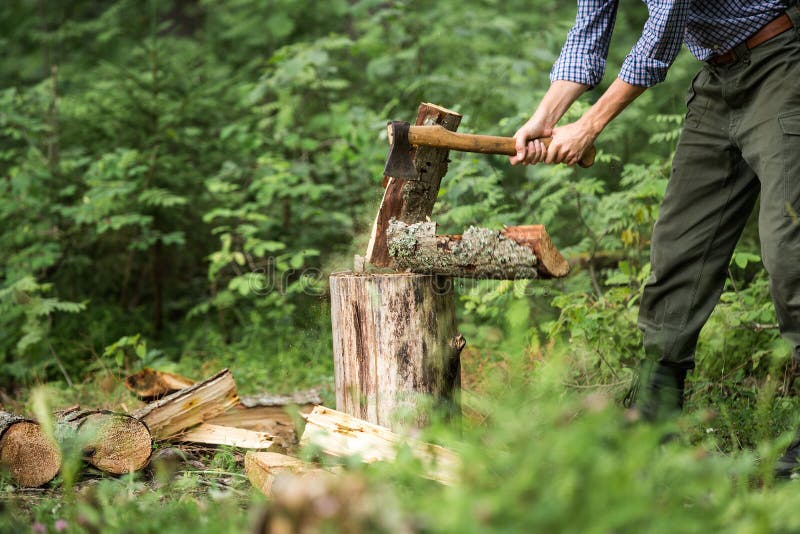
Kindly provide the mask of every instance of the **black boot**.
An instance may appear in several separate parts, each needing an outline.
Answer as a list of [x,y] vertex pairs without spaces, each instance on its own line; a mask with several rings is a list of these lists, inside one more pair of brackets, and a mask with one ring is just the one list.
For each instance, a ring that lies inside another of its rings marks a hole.
[[788,447],[781,458],[776,463],[774,472],[775,478],[784,479],[792,478],[792,475],[796,473],[800,475],[800,430],[794,440]]
[[625,399],[625,405],[639,412],[644,419],[652,422],[665,420],[680,414],[683,409],[685,381],[687,373],[687,368],[673,366],[659,362],[644,361]]

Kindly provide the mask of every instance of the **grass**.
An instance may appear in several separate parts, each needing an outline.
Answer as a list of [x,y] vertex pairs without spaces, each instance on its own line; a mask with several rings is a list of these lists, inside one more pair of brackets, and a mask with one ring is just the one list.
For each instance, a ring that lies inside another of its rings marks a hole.
[[[324,531],[381,531],[482,532],[554,531],[565,532],[684,532],[703,531],[766,532],[800,530],[796,512],[800,499],[795,482],[775,482],[770,467],[792,436],[798,404],[795,396],[781,395],[778,382],[744,382],[713,386],[700,376],[691,380],[685,416],[663,428],[632,422],[616,401],[624,388],[617,383],[577,384],[573,381],[577,347],[556,344],[505,353],[493,342],[483,349],[479,338],[463,354],[465,415],[459,428],[438,421],[422,437],[455,449],[463,458],[462,484],[449,488],[421,478],[421,464],[402,454],[393,465],[351,466],[341,485],[323,490],[329,501],[340,503],[338,513],[321,517],[314,507],[290,513]],[[269,505],[242,474],[242,452],[234,450],[193,448],[184,461],[157,462],[141,473],[115,478],[82,469],[75,460],[75,473],[64,472],[49,488],[21,491],[0,479],[0,530],[4,532],[239,532],[251,529],[266,515],[288,510],[286,502]],[[322,328],[307,333],[225,346],[219,339],[199,340],[176,361],[168,369],[198,379],[223,366],[230,367],[245,393],[268,390],[280,392],[306,386],[322,386],[331,405],[330,335]],[[32,414],[34,397],[53,408],[76,404],[129,411],[139,404],[119,383],[126,370],[107,362],[71,388],[60,382],[43,384],[10,400],[9,409]],[[676,430],[683,438],[664,444],[663,435]]]

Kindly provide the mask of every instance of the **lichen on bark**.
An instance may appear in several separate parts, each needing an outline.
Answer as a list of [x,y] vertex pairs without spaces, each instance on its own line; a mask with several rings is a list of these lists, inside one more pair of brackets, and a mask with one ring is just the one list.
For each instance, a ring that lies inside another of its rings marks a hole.
[[525,279],[537,277],[537,257],[531,249],[512,240],[493,230],[471,226],[461,236],[436,235],[436,223],[431,221],[409,224],[396,220],[391,220],[387,232],[389,251],[396,267],[418,273],[434,274],[459,277],[503,279]]

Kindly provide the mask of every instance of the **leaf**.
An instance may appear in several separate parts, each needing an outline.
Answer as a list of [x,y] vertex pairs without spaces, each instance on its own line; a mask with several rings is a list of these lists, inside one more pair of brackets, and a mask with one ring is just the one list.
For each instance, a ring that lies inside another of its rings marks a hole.
[[138,201],[147,206],[171,207],[188,204],[188,200],[182,196],[176,195],[165,189],[161,188],[151,188],[143,191],[139,194]]

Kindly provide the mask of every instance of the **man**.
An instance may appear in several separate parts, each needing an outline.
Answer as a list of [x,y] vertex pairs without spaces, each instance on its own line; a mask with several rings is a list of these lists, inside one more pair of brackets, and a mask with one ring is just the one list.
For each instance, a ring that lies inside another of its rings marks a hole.
[[[638,320],[649,362],[643,369],[633,404],[652,420],[681,410],[686,373],[691,368],[698,334],[719,299],[732,253],[760,192],[759,226],[762,258],[770,277],[770,288],[782,335],[793,345],[795,358],[800,358],[800,120],[800,11],[795,0],[646,0],[649,16],[640,39],[627,57],[617,78],[599,99],[577,122],[558,127],[554,126],[580,94],[601,82],[619,0],[579,0],[577,20],[551,73],[551,85],[532,117],[515,133],[517,154],[509,159],[512,164],[559,163],[574,164],[613,118],[648,88],[662,81],[684,41],[694,56],[705,63],[691,84],[684,128],[675,152],[671,176],[652,238],[652,274],[644,289]],[[777,474],[786,475],[796,465],[800,446],[796,441],[780,462]],[[536,138],[552,135],[553,140],[548,149]]]

